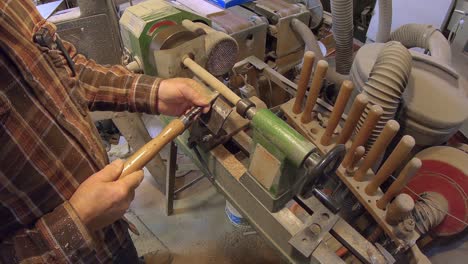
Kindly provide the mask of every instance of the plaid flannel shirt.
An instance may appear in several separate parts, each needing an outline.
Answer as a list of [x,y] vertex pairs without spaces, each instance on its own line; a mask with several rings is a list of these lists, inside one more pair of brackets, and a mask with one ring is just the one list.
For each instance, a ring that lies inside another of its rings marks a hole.
[[0,0],[0,236],[0,262],[13,263],[104,263],[111,262],[119,250],[130,244],[126,223],[120,220],[92,235],[88,231],[67,201],[82,182],[108,164],[107,156],[95,127],[90,118],[88,111],[123,111],[156,113],[157,88],[161,79],[131,73],[121,66],[104,67],[78,54],[71,44],[63,42],[74,62],[77,74],[75,78],[62,52],[56,49],[45,48],[33,42],[33,34],[45,26],[53,34],[56,28],[41,17],[31,0]]

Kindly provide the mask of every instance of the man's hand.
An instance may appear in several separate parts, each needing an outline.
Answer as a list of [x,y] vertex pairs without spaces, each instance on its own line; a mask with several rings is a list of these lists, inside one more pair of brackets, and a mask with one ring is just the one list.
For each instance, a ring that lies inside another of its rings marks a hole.
[[92,175],[80,185],[69,201],[72,206],[81,220],[90,231],[98,230],[113,223],[124,215],[135,195],[135,190],[139,185],[143,179],[143,171],[141,170],[128,175],[122,179],[118,179],[122,172],[124,162],[121,160],[116,160],[100,171]]
[[158,109],[161,114],[173,116],[179,116],[185,113],[189,109],[194,106],[204,106],[203,112],[205,113],[209,111],[209,103],[194,87],[201,86],[198,82],[194,80],[186,78],[174,78],[163,80],[160,84],[158,95]]

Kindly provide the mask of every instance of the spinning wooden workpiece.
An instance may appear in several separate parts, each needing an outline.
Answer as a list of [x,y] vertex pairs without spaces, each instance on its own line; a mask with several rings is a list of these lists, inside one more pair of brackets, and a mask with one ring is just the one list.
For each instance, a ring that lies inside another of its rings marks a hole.
[[300,114],[302,111],[302,107],[303,99],[304,99],[309,82],[312,71],[313,66],[315,57],[314,53],[310,51],[306,51],[304,56],[303,63],[298,84],[297,91],[294,104],[293,107],[293,112],[296,114]]
[[197,76],[211,87],[220,93],[226,99],[234,105],[236,105],[241,99],[241,98],[215,77],[204,69],[204,68],[187,56],[181,62],[187,67]]
[[302,114],[301,121],[303,123],[309,123],[312,119],[312,111],[317,101],[321,86],[323,80],[326,75],[328,68],[328,64],[325,60],[320,60],[317,64],[310,89],[307,99],[306,105]]

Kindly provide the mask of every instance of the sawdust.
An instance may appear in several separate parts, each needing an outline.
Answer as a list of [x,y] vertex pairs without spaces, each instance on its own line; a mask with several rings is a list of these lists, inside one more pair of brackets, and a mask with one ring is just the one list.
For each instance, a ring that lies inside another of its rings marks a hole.
[[222,252],[224,252],[224,263],[230,263],[234,264],[241,263],[254,263],[259,264],[263,263],[274,264],[287,263],[282,260],[278,252],[272,249],[260,235],[256,234],[250,234],[244,229],[236,228],[234,231],[225,233],[225,240],[223,246]]
[[239,180],[242,175],[246,172],[246,169],[239,160],[236,159],[234,155],[233,155],[226,149],[221,145],[220,145],[211,151],[214,156],[228,171],[233,177]]

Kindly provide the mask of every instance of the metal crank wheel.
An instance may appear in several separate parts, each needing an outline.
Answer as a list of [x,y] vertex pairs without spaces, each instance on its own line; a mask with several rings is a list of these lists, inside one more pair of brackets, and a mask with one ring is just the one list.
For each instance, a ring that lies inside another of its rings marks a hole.
[[321,184],[325,181],[336,171],[343,160],[345,155],[346,149],[343,144],[337,145],[327,153],[319,159],[312,156],[313,154],[306,159],[305,164],[307,168],[308,172],[306,174],[299,187],[299,194],[304,197],[309,197],[312,193],[314,187]]

